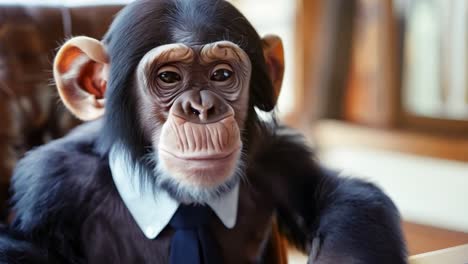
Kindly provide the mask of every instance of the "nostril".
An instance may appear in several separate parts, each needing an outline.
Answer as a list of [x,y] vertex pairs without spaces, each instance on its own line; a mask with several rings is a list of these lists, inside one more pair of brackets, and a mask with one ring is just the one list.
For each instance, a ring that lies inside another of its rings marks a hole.
[[198,116],[200,115],[200,111],[196,109],[191,106],[190,109],[191,114]]
[[210,117],[215,115],[215,108],[214,107],[210,107],[207,111],[207,116]]

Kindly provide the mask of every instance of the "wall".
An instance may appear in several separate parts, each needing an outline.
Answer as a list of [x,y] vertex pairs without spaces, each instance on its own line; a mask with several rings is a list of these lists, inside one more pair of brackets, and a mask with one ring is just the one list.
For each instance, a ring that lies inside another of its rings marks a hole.
[[409,221],[436,226],[459,231],[468,232],[468,163],[458,162],[398,153],[396,152],[371,150],[367,148],[352,148],[332,147],[321,152],[321,158],[324,163],[333,168],[343,169],[343,175],[350,175],[370,180],[380,186],[394,201],[400,210],[404,219]]

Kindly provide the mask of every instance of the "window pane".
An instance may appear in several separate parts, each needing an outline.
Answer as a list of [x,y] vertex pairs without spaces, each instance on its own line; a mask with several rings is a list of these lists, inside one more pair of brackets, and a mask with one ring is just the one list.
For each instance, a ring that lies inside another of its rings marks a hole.
[[462,1],[413,0],[408,3],[406,17],[405,52],[403,103],[406,111],[421,116],[448,119],[468,119],[468,84],[466,76],[467,70],[467,27],[468,19],[467,15],[468,7],[468,2]]

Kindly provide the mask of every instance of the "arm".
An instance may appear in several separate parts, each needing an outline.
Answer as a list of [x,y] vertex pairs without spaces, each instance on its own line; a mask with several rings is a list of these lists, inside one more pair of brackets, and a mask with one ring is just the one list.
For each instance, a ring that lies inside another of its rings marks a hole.
[[11,264],[39,264],[56,263],[60,263],[51,256],[47,256],[47,252],[37,247],[32,243],[23,238],[16,236],[6,227],[2,226],[0,229],[0,263]]
[[261,151],[257,155],[254,166],[256,174],[261,176],[255,178],[255,183],[271,197],[277,206],[278,216],[283,232],[295,245],[309,253],[309,261],[319,264],[330,263],[406,263],[406,248],[401,230],[399,213],[391,200],[378,188],[374,185],[357,179],[338,177],[336,173],[321,168],[313,159],[312,152],[298,136],[286,135],[274,135],[265,141]]
[[12,179],[13,203],[14,218],[11,225],[0,229],[0,263],[81,263],[80,250],[80,226],[86,218],[88,208],[82,205],[90,199],[93,192],[92,177],[102,164],[101,160],[94,150],[93,135],[89,125],[85,125],[64,138],[52,142],[31,151],[18,163]]

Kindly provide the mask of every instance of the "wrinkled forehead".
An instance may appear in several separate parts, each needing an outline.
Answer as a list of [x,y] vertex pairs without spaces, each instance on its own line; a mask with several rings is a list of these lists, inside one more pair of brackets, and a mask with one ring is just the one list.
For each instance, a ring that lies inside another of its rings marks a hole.
[[202,45],[196,45],[190,46],[185,44],[179,43],[170,44],[159,46],[149,51],[143,58],[140,63],[141,64],[146,65],[156,63],[167,63],[176,62],[189,63],[193,61],[197,58],[203,63],[210,63],[214,61],[233,61],[244,64],[250,65],[250,60],[246,52],[233,42],[227,41],[219,41]]

